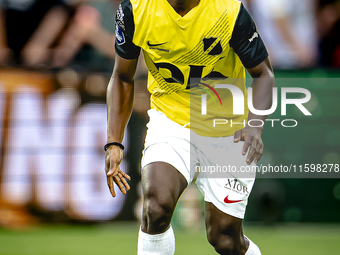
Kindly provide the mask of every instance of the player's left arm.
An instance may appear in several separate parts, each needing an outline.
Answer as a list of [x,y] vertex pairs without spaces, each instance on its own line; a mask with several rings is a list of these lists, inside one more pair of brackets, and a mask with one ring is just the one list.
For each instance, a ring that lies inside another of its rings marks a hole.
[[[241,5],[238,17],[236,21],[230,44],[246,68],[253,79],[252,87],[253,89],[253,105],[256,110],[266,110],[270,108],[272,104],[272,89],[275,85],[273,70],[271,66],[266,48],[257,30],[253,20],[245,8]],[[245,128],[235,132],[234,138],[234,142],[245,141],[241,154],[245,155],[249,149],[249,152],[246,160],[249,165],[254,161],[256,163],[259,161],[263,153],[263,143],[261,137],[263,127],[260,122],[266,120],[267,116],[259,115],[249,112],[248,120],[258,120],[260,127],[251,127],[247,124]],[[259,125],[254,121],[253,121],[253,125]]]
[[[252,86],[253,90],[253,96],[252,94],[254,108],[258,110],[266,110],[270,108],[272,104],[272,89],[275,83],[273,71],[268,58],[267,58],[254,68],[247,68],[248,72],[252,76],[253,80]],[[266,115],[257,115],[249,111],[247,124],[250,120],[259,120],[251,122],[253,126],[257,125],[262,127],[250,127],[248,124],[245,128],[235,132],[234,142],[245,141],[242,151],[242,154],[245,155],[249,148],[249,152],[246,160],[249,165],[254,161],[256,163],[259,161],[263,153],[263,148],[264,148],[261,136],[263,129],[263,125],[261,126],[261,123],[264,123],[267,117]]]

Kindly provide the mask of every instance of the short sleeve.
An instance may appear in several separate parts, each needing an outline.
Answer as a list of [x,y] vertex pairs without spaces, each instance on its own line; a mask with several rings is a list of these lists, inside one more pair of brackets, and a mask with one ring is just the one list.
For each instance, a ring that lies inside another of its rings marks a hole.
[[116,29],[115,34],[116,32],[115,49],[119,56],[125,59],[135,59],[139,57],[140,51],[140,47],[136,46],[132,41],[134,33],[134,28],[135,30],[132,8],[132,6],[129,0],[123,0],[119,6],[116,15]]
[[229,44],[234,50],[239,57],[243,64],[247,68],[252,68],[258,65],[262,62],[268,57],[268,53],[260,35],[257,31],[256,26],[252,18],[247,11],[242,3],[240,9]]

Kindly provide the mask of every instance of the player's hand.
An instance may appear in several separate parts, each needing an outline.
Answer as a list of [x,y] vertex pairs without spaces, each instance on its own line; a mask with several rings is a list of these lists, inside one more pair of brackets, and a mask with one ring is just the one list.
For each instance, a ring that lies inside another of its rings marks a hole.
[[245,142],[242,150],[242,154],[245,156],[249,148],[249,152],[246,161],[249,166],[253,161],[256,163],[259,161],[263,153],[263,147],[264,149],[263,143],[261,138],[262,130],[261,128],[258,128],[246,126],[244,129],[239,130],[235,132],[234,137],[234,142],[236,143],[240,141],[244,141]]
[[120,164],[123,158],[123,150],[117,146],[111,146],[107,149],[106,154],[105,165],[105,169],[107,177],[107,182],[112,196],[115,197],[116,195],[114,188],[114,181],[124,195],[125,195],[128,190],[130,190],[130,187],[127,182],[126,179],[130,180],[131,179],[129,175],[125,174],[120,168]]

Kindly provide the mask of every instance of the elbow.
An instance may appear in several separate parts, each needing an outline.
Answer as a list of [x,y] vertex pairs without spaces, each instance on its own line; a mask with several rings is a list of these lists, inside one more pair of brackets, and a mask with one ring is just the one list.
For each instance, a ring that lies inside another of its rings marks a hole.
[[268,84],[269,84],[273,87],[275,87],[275,77],[273,69],[269,61],[267,61],[266,64],[259,73],[257,78],[265,79],[268,80]]
[[267,71],[261,74],[258,78],[262,78],[262,79],[264,78],[269,80],[273,87],[275,86],[275,78],[273,70],[267,70]]
[[120,73],[114,72],[113,76],[112,78],[122,84],[133,84],[134,82],[134,76],[129,75],[131,74],[124,73]]
[[262,82],[260,83],[262,84],[266,84],[266,86],[268,89],[276,87],[275,86],[275,79],[273,71],[272,71],[265,73],[261,75],[259,76],[261,77],[259,77]]

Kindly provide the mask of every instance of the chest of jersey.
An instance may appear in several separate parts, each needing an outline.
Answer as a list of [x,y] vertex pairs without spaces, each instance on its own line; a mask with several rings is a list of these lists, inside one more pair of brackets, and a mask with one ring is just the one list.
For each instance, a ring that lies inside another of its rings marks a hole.
[[[161,77],[167,84],[167,85],[176,89],[187,89],[191,78],[215,78],[236,77],[239,72],[236,67],[237,57],[229,45],[229,41],[231,37],[240,6],[240,2],[232,0],[228,1],[222,0],[218,0],[213,4],[207,0],[201,0],[198,5],[182,17],[174,10],[166,0],[153,0],[149,1],[132,2],[135,27],[135,33],[133,39],[133,43],[143,49],[146,62],[151,73],[157,81],[159,86]],[[158,81],[156,75],[161,76]]]

